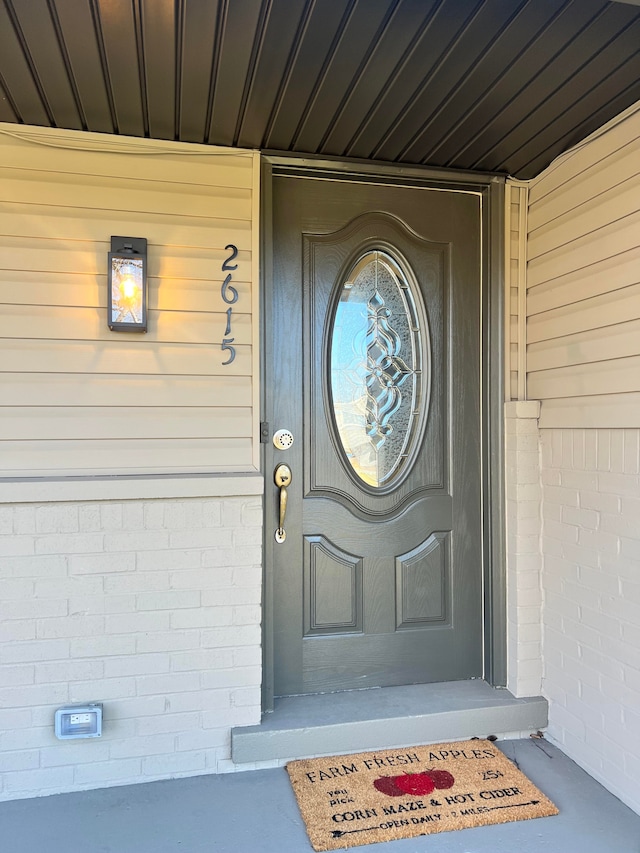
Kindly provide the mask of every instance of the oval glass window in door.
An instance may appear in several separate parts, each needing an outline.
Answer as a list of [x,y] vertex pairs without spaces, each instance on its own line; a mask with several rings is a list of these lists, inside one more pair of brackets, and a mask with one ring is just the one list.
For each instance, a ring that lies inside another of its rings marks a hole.
[[428,403],[428,371],[423,364],[423,358],[428,358],[428,332],[424,318],[422,330],[418,319],[426,316],[424,310],[416,310],[421,298],[413,279],[387,250],[371,250],[362,255],[349,271],[345,281],[339,284],[339,295],[329,337],[329,381],[335,426],[344,454],[355,475],[364,483],[375,488],[388,488],[401,479],[418,440],[418,427]]

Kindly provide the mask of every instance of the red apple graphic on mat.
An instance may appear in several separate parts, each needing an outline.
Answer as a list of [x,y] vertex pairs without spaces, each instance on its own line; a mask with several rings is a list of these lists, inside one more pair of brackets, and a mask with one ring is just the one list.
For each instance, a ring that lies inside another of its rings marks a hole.
[[373,784],[375,789],[388,796],[403,796],[405,792],[404,792],[395,785],[395,777],[382,776],[374,780]]
[[413,795],[417,796],[426,795],[432,792],[435,786],[428,774],[422,773],[414,773],[391,777],[380,777],[373,782],[374,787],[379,791],[389,796],[394,796]]
[[449,789],[454,785],[455,779],[449,771],[443,770],[430,770],[422,772],[405,774],[392,777],[385,776],[375,779],[373,783],[375,789],[388,796],[400,796],[405,795],[424,796],[432,793],[434,789]]
[[425,773],[432,779],[435,789],[450,789],[454,784],[455,780],[453,776],[449,771],[443,770],[430,770]]
[[406,794],[417,795],[428,795],[434,790],[435,785],[431,777],[428,773],[414,773],[395,777],[394,782],[397,787]]
[[432,793],[435,788],[441,790],[451,788],[454,784],[455,780],[452,774],[445,770],[429,770],[422,772],[402,775],[393,777],[385,776],[375,779],[373,783],[374,787],[383,794],[394,797],[406,795],[423,796]]

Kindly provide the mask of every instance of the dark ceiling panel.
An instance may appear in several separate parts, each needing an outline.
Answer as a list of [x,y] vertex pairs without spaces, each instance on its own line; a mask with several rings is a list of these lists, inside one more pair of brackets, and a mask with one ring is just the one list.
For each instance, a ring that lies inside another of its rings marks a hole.
[[144,84],[140,76],[142,68],[138,53],[138,35],[134,13],[134,6],[130,0],[95,0],[99,10],[99,19],[117,124],[116,131],[125,135],[144,136],[147,131],[143,106],[142,95]]
[[56,126],[82,130],[86,126],[80,115],[79,105],[74,92],[75,81],[71,80],[67,68],[66,57],[61,50],[57,30],[46,0],[11,0],[19,27],[28,46],[30,58],[38,78],[41,89],[44,93]]
[[5,85],[4,85],[2,80],[0,77],[0,121],[14,123],[18,121],[18,116],[16,110],[11,103],[7,94]]
[[263,25],[267,9],[263,0],[223,0],[219,28],[218,44],[215,61],[213,83],[214,89],[210,125],[206,142],[223,145],[233,146],[236,136],[239,115],[241,111],[247,78],[252,69],[253,48]]
[[265,133],[264,147],[278,149],[288,146],[302,124],[307,105],[313,102],[314,95],[320,87],[324,68],[329,65],[355,5],[355,0],[335,0],[329,5],[314,0],[310,6],[310,13],[288,69],[288,73],[281,89],[281,96],[275,106]]
[[439,0],[430,7],[425,6],[424,11],[429,13],[420,27],[415,30],[411,42],[385,81],[378,97],[345,148],[344,153],[350,156],[370,158],[375,151],[382,147],[406,114],[411,111],[417,97],[426,87],[430,88],[432,78],[447,52],[447,45],[455,40],[471,19],[480,13],[482,3],[477,0],[465,0],[460,6],[460,15],[450,15],[444,3]]
[[23,48],[19,36],[23,35],[17,31],[5,5],[0,6],[0,74],[8,91],[20,121],[30,124],[49,126],[53,121],[53,116],[48,112],[44,100],[44,94],[38,87],[34,70],[29,64],[30,58]]
[[147,101],[149,133],[152,138],[173,139],[177,136],[176,118],[176,30],[175,3],[163,2],[156,0],[141,0],[141,25]]
[[[509,74],[511,68],[528,44],[568,0],[556,0],[556,2],[511,4],[513,13],[501,32],[496,30],[494,36],[476,57],[473,67],[467,70],[460,79],[455,79],[437,105],[423,111],[419,125],[412,135],[406,135],[404,148],[400,152],[400,158],[418,162],[436,158],[443,146],[448,145],[456,132],[465,121],[477,121],[481,110],[489,93],[503,75]],[[429,95],[428,90],[422,94],[422,98]]]
[[539,39],[546,38],[546,33],[571,0],[551,0],[545,3],[527,3],[504,34],[485,54],[472,75],[468,76],[444,105],[440,113],[431,115],[425,122],[418,136],[405,156],[421,162],[440,162],[469,143],[478,129],[486,124],[487,118],[494,115],[509,99],[516,84],[518,63],[527,63],[523,59]]
[[[622,55],[617,53],[618,59],[608,50],[598,51],[598,45],[607,45],[618,37],[634,16],[632,8],[617,4],[604,4],[604,8],[531,83],[524,92],[521,101],[520,114],[516,122],[512,114],[510,131],[470,166],[474,168],[493,170],[497,164],[501,164],[531,140],[541,136],[555,118],[560,118],[566,110],[572,109],[583,93],[588,93],[597,80],[587,73],[589,68],[605,77],[612,70],[611,62],[618,64]],[[639,43],[637,39],[631,43],[631,49],[637,49]],[[540,146],[545,149],[549,139]]]
[[353,87],[353,81],[358,79],[368,57],[372,45],[377,42],[399,0],[391,4],[386,0],[357,0],[330,62],[325,70],[318,89],[309,103],[305,105],[306,113],[297,133],[292,139],[294,150],[304,152],[318,152],[333,120],[340,113],[342,104]]
[[[457,16],[448,15],[448,26],[436,43],[443,45],[437,60],[430,69],[428,75],[376,146],[361,155],[378,159],[391,160],[403,159],[404,152],[419,133],[426,117],[441,110],[455,91],[464,85],[466,79],[476,74],[476,65],[527,0],[496,0],[490,8],[484,3],[471,10],[467,19],[461,25]],[[352,148],[349,153],[356,154],[356,149]],[[422,151],[416,158],[421,159]],[[437,20],[444,16],[438,15]]]
[[180,11],[182,16],[180,29],[178,116],[179,120],[178,137],[183,141],[202,143],[207,140],[211,106],[211,81],[215,46],[216,30],[220,4],[214,0],[183,0]]
[[[600,0],[580,0],[580,16],[575,15],[576,0],[572,1],[554,21],[551,27],[542,31],[537,39],[527,47],[520,57],[489,94],[480,115],[475,116],[471,125],[464,124],[462,128],[468,130],[451,142],[449,150],[443,153],[443,165],[459,168],[471,168],[471,164],[481,162],[495,145],[544,100],[562,79],[562,69],[554,64],[562,54],[567,45],[572,43],[578,32],[588,26],[589,22],[602,14],[607,5]],[[533,85],[537,88],[536,100],[529,90]],[[540,81],[546,81],[544,88]]]
[[96,34],[92,12],[90,6],[85,4],[78,4],[76,0],[55,0],[55,10],[65,47],[87,129],[91,131],[114,133],[114,118],[105,81],[103,63]]
[[[547,163],[564,150],[578,143],[624,109],[630,97],[632,103],[640,98],[640,81],[627,88],[629,76],[629,62],[624,62],[602,79],[598,78],[591,90],[569,106],[564,112],[554,117],[544,129],[529,139],[528,143],[505,159],[506,168],[517,172],[532,165],[538,161]],[[624,34],[624,39],[632,40],[634,47],[640,44],[640,23]],[[618,41],[607,50],[613,60],[619,55],[615,48],[620,46]],[[636,63],[640,61],[640,49],[635,53]]]
[[[386,92],[414,49],[420,38],[431,22],[433,13],[441,4],[443,0],[407,0],[398,5],[377,40],[372,46],[370,55],[358,78],[347,92],[340,112],[327,134],[322,146],[323,152],[343,156],[362,126],[383,99]],[[466,6],[469,0],[463,0]]]
[[640,98],[640,6],[603,0],[0,0],[0,121],[77,128],[185,141],[380,160],[506,173],[525,179],[537,174],[555,157]]
[[263,27],[258,33],[238,119],[237,132],[233,143],[243,147],[261,147],[273,108],[288,76],[297,45],[308,22],[315,0],[270,0],[268,13],[265,18]]

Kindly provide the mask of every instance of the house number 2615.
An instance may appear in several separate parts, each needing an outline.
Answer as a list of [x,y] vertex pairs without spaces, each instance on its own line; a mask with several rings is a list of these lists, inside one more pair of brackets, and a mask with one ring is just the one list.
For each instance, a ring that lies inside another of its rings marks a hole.
[[223,366],[231,364],[234,360],[236,355],[236,348],[232,345],[234,341],[234,337],[226,337],[231,334],[233,306],[238,301],[238,292],[232,285],[232,271],[237,270],[238,264],[231,263],[237,258],[238,253],[238,249],[234,244],[229,244],[224,248],[231,252],[222,265],[222,271],[227,273],[221,287],[221,295],[224,302],[230,306],[226,311],[227,321],[223,340],[221,346],[223,352],[228,351],[229,355],[227,360],[222,362]]

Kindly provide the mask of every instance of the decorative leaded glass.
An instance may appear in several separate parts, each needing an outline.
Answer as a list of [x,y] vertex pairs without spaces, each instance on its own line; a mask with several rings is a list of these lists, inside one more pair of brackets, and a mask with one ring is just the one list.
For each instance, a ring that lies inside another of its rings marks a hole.
[[365,483],[374,487],[386,487],[399,477],[412,450],[422,402],[426,399],[422,361],[423,339],[427,340],[426,330],[422,333],[419,326],[412,280],[388,251],[374,250],[366,253],[356,262],[341,287],[330,338],[330,385],[336,429],[344,452],[356,475]]

